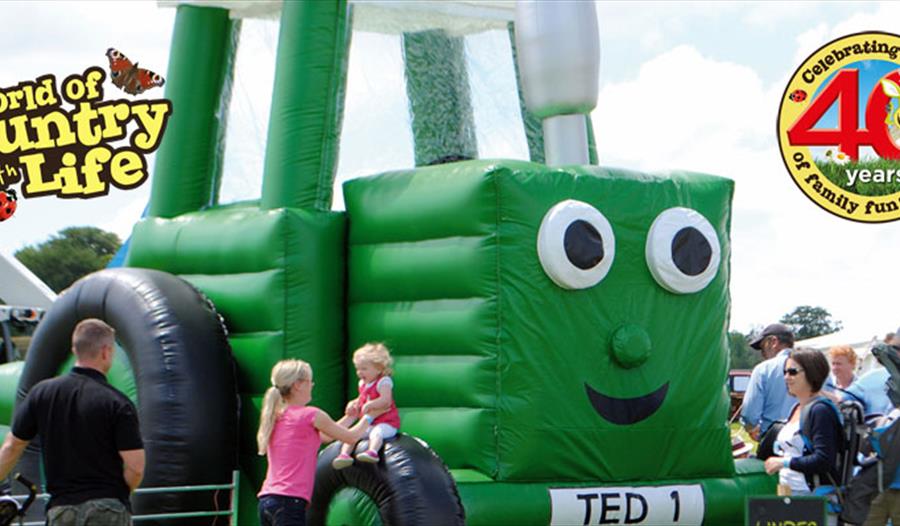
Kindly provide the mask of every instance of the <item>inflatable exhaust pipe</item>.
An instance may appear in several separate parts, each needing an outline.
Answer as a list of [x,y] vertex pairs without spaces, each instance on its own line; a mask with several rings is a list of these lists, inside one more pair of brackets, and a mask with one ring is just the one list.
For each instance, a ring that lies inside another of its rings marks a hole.
[[571,1],[544,2],[519,0],[516,5],[515,24],[515,35],[520,82],[527,108],[542,120],[545,146],[545,157],[547,166],[576,165],[589,165],[589,156],[586,115],[596,106],[599,87],[599,67],[600,51],[597,18],[593,2]]

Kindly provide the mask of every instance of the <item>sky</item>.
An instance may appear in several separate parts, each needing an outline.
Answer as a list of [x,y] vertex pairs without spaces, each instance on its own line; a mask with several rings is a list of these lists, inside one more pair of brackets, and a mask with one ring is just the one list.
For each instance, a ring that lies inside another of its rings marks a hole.
[[[600,2],[597,6],[601,46],[600,90],[592,117],[601,165],[646,170],[684,169],[729,177],[736,182],[731,237],[731,327],[742,332],[775,321],[798,305],[825,306],[856,341],[894,330],[900,323],[896,263],[900,257],[900,222],[877,225],[855,223],[832,216],[814,205],[791,181],[779,154],[776,128],[778,106],[787,81],[806,56],[833,38],[864,30],[898,31],[889,21],[900,20],[900,3],[824,2]],[[106,48],[115,47],[142,66],[165,76],[175,11],[152,2],[2,2],[0,19],[17,21],[3,28],[5,49],[0,61],[0,87],[9,87],[49,72],[61,78],[93,66],[107,67]],[[412,154],[392,148],[385,142],[403,132],[370,133],[372,121],[385,130],[404,130],[408,116],[400,98],[373,105],[371,97],[403,91],[402,81],[388,79],[385,70],[402,71],[401,53],[380,35],[366,34],[353,41],[354,48],[374,50],[380,55],[377,63],[363,61],[351,48],[350,75],[338,180],[403,166]],[[6,254],[44,241],[66,226],[95,225],[126,238],[148,202],[150,181],[135,190],[112,190],[108,196],[93,200],[64,200],[48,197],[22,200],[14,218],[0,224],[1,251]],[[259,173],[274,69],[262,57],[274,56],[278,24],[272,21],[245,22],[237,62],[254,73],[240,76],[231,107],[236,122],[246,117],[249,124],[228,129],[226,156],[227,170]],[[513,84],[487,78],[475,98],[475,118],[480,124],[517,109]],[[502,36],[495,32],[468,43],[473,88],[478,88],[482,72],[512,69],[511,61],[490,55],[491,46],[503,46]],[[524,136],[511,131],[508,135],[479,133],[492,155],[521,152]],[[225,179],[221,194],[226,201],[259,196],[258,179]],[[380,154],[366,157],[351,154],[362,145]],[[162,98],[164,91],[156,88],[143,97]],[[368,99],[355,90],[362,85]]]

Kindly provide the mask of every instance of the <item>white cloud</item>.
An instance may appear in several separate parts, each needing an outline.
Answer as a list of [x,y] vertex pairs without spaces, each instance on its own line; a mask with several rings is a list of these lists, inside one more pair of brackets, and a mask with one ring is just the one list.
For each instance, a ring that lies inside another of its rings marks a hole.
[[123,202],[112,210],[112,214],[107,214],[108,220],[98,225],[100,229],[116,233],[123,242],[130,237],[134,224],[139,220],[149,201],[149,196],[150,192],[149,185],[145,185],[137,190],[123,194],[119,200]]
[[820,23],[814,27],[798,35],[796,40],[797,46],[794,55],[793,62],[798,66],[804,62],[808,56],[824,44],[831,40],[829,37],[829,29],[826,23]]
[[771,27],[780,22],[807,18],[811,12],[819,8],[819,2],[785,2],[750,2],[746,4],[746,9],[743,20],[749,24],[762,27],[762,28]]
[[[802,59],[825,42],[846,33],[872,29],[897,30],[889,25],[900,19],[900,4],[814,4],[806,3],[613,2],[597,4],[604,47],[605,60],[616,60],[631,78],[605,76],[594,120],[602,163],[641,169],[683,168],[728,176],[736,181],[732,235],[732,326],[741,330],[776,319],[799,304],[823,305],[848,326],[879,333],[900,325],[900,315],[890,308],[898,289],[892,276],[900,244],[899,224],[863,225],[836,218],[815,207],[791,182],[778,153],[775,129],[777,107],[787,79]],[[50,71],[62,77],[91,65],[106,66],[105,49],[113,46],[157,72],[165,75],[175,10],[157,8],[155,2],[125,3],[93,2],[0,2],[0,16],[9,23],[3,32],[8,45],[0,62],[0,86],[8,86]],[[126,236],[149,195],[150,181],[139,191],[112,191],[109,197],[88,201],[41,198],[23,200],[14,218],[0,225],[5,252],[42,241],[65,226],[95,224]],[[362,132],[369,124],[344,137],[348,151],[353,140],[375,145],[376,157],[345,159],[344,171],[373,173],[383,166],[396,167],[381,158],[391,152],[388,139],[408,121],[405,106],[382,103],[368,108],[368,116],[397,124],[376,136]],[[711,49],[709,40],[721,37],[717,28],[729,28],[745,49]],[[765,76],[760,72],[773,60],[772,49],[794,58],[789,69]],[[838,23],[817,23],[826,18],[812,12],[859,10]],[[383,63],[353,70],[381,81]],[[403,71],[395,55],[383,57],[393,70]],[[766,51],[747,52],[745,42],[758,42]],[[391,85],[388,90],[403,92],[403,86]],[[348,109],[356,103],[353,96],[347,98]],[[729,55],[743,51],[743,59]],[[795,33],[780,31],[789,26]]]
[[[777,143],[775,126],[777,107],[787,78],[766,86],[749,66],[706,58],[691,46],[679,46],[644,63],[635,79],[605,85],[600,94],[598,107],[593,116],[601,163],[651,170],[682,168],[728,176],[736,181],[732,228],[732,328],[743,330],[770,322],[801,304],[823,305],[850,330],[865,334],[883,332],[900,322],[897,313],[885,310],[878,296],[896,288],[885,280],[895,262],[900,244],[900,229],[890,225],[866,225],[839,219],[818,208],[795,187],[782,162]],[[828,30],[820,26],[800,39],[811,42]]]
[[645,50],[660,50],[669,45],[677,38],[682,36],[685,29],[684,20],[705,20],[712,21],[720,18],[723,14],[732,12],[739,9],[739,4],[722,2],[718,4],[715,9],[711,9],[709,2],[674,2],[645,1],[641,2],[629,2],[626,10],[621,3],[611,2],[597,2],[597,8],[599,27],[602,38],[632,40],[636,39]]
[[833,40],[846,35],[859,32],[876,30],[896,32],[895,22],[900,19],[900,3],[892,2],[880,2],[876,9],[870,12],[859,12],[836,24],[832,25],[821,23],[797,36],[797,42],[798,46],[794,55],[794,60],[798,65],[817,49],[823,45]]
[[772,101],[767,99],[759,78],[751,68],[735,64],[714,61],[704,57],[693,47],[679,46],[642,65],[637,79],[607,85],[600,91],[598,107],[592,115],[598,136],[598,149],[605,164],[619,159],[636,160],[640,168],[656,169],[705,164],[721,157],[715,152],[729,152],[740,146],[767,142],[771,135],[774,110]]
[[[68,75],[82,72],[89,66],[108,67],[105,51],[110,47],[115,47],[141,66],[166,76],[171,33],[174,23],[175,9],[159,9],[154,1],[120,3],[102,2],[0,2],[0,17],[7,22],[3,31],[5,46],[0,63],[0,86],[7,87],[49,73],[55,74],[58,83]],[[115,232],[123,239],[130,235],[131,227],[147,202],[151,182],[147,181],[137,190],[124,191],[112,188],[107,196],[88,200],[47,197],[20,199],[18,210],[12,219],[0,224],[4,244],[0,248],[4,253],[11,254],[24,246],[43,242],[63,228],[82,225],[98,226]],[[104,87],[106,99],[126,96],[107,80]],[[163,90],[152,90],[142,96],[154,98],[163,96]],[[152,167],[152,155],[147,159]]]
[[108,63],[105,53],[108,47],[115,47],[142,66],[165,76],[168,59],[169,42],[174,20],[174,9],[159,9],[153,1],[117,3],[87,1],[74,3],[44,2],[3,2],[0,6],[0,16],[7,22],[3,30],[5,47],[0,70],[0,86],[8,86],[41,74],[52,73],[61,78],[94,65],[106,67]]
[[891,31],[896,32],[896,23],[900,18],[900,4],[893,2],[882,2],[878,4],[878,9],[870,13],[860,12],[835,25],[828,32],[829,40],[848,34],[863,31],[878,30]]

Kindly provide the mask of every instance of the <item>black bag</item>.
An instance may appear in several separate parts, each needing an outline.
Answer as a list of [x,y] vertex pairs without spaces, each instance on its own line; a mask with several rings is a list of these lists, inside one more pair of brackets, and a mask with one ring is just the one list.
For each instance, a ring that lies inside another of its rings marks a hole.
[[845,400],[836,405],[829,399],[823,396],[819,396],[802,408],[800,419],[800,431],[805,445],[804,454],[812,453],[810,412],[815,404],[824,403],[833,410],[840,426],[840,432],[837,437],[835,466],[831,469],[837,476],[837,480],[818,480],[820,477],[807,475],[807,480],[812,490],[822,484],[835,486],[839,490],[847,485],[853,474],[854,468],[857,464],[857,455],[869,434],[869,429],[864,420],[864,412],[862,404],[853,400]]
[[880,454],[875,462],[865,463],[859,473],[851,479],[845,492],[844,505],[840,517],[845,522],[856,524],[862,524],[867,518],[872,500],[885,488],[889,487],[900,464],[900,419],[893,422],[881,435],[878,440],[881,446]]
[[785,419],[773,422],[760,439],[756,452],[756,458],[763,461],[776,455],[774,451],[774,446],[779,433],[786,423]]
[[[855,524],[862,524],[867,518],[872,500],[885,488],[889,487],[900,464],[900,419],[895,419],[881,434],[877,441],[879,446],[875,451],[876,455],[870,455],[870,459],[874,458],[874,462],[864,462],[861,470],[850,480],[845,492],[844,506],[840,516],[841,520]],[[895,407],[900,406],[900,347],[877,344],[872,348],[871,352],[890,374],[886,384],[889,399]]]

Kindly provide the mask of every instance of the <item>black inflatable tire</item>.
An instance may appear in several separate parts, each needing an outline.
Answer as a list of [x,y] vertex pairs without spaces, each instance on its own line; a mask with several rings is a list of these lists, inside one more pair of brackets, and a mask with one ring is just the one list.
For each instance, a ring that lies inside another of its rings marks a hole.
[[[144,487],[174,486],[231,482],[238,455],[238,403],[235,370],[224,324],[209,300],[190,284],[170,274],[148,269],[117,268],[100,271],[81,279],[61,295],[49,310],[34,334],[17,390],[17,404],[38,381],[55,376],[71,352],[71,334],[78,321],[97,317],[116,329],[117,340],[127,354],[133,370],[138,391],[139,419],[146,455]],[[133,513],[160,513],[201,509],[210,510],[215,504],[209,493],[176,493],[132,497]],[[184,519],[170,522],[179,526],[193,523]],[[219,502],[219,509],[229,506],[226,498]]]
[[[404,434],[398,434],[395,438],[386,441],[381,453],[382,459],[376,464],[355,463],[350,467],[340,470],[333,469],[331,462],[339,453],[341,442],[334,443],[320,453],[317,463],[314,490],[306,520],[310,526],[325,526],[330,503],[337,492],[346,487],[356,488],[370,497],[378,507],[383,524],[393,526],[461,526],[465,524],[464,512],[455,483],[446,466],[437,454],[418,439]],[[362,441],[358,447],[358,451],[364,451],[368,441]]]

